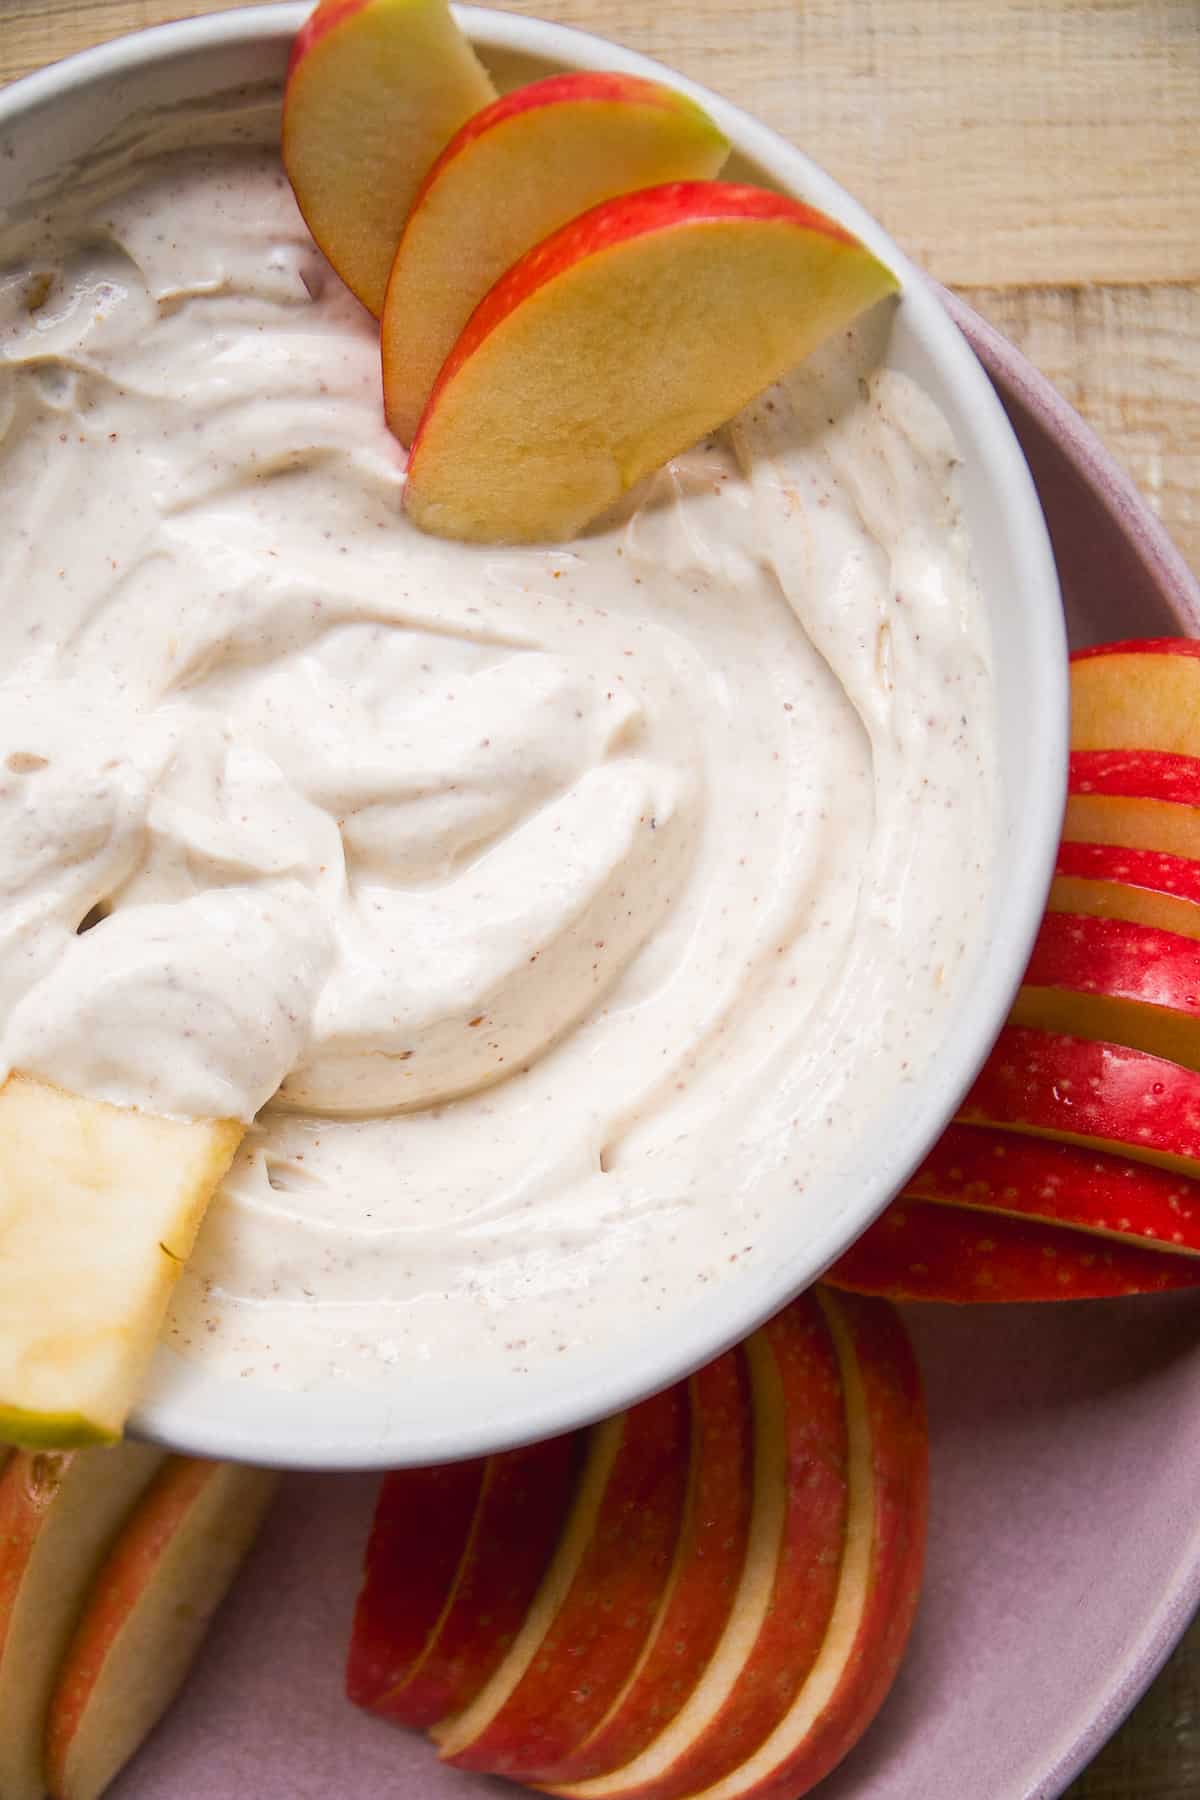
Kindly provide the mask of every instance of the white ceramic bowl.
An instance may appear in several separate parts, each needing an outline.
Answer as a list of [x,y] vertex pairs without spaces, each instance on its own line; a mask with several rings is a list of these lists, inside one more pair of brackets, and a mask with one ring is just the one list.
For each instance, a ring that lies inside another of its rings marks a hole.
[[[626,1319],[620,1336],[516,1377],[507,1371],[472,1366],[402,1373],[392,1394],[363,1394],[341,1387],[294,1393],[220,1379],[161,1351],[135,1429],[181,1450],[315,1468],[384,1466],[451,1459],[550,1434],[624,1406],[689,1371],[740,1338],[816,1277],[880,1211],[949,1118],[1004,1020],[1044,904],[1059,829],[1065,781],[1067,704],[1064,630],[1054,565],[1035,490],[1011,429],[982,369],[926,282],[860,207],[799,152],[729,103],[644,58],[572,29],[468,6],[458,16],[502,88],[565,67],[619,69],[665,79],[708,107],[736,149],[728,174],[782,189],[824,209],[860,236],[901,275],[903,289],[886,360],[921,383],[947,415],[964,457],[966,510],[976,568],[992,622],[999,731],[1000,798],[994,879],[982,953],[922,1082],[905,1090],[803,1220],[782,1217],[758,1261],[689,1312]],[[81,157],[131,114],[282,76],[292,38],[309,8],[287,4],[222,14],[147,31],[70,59],[0,94],[0,204],[8,204],[70,160]]]

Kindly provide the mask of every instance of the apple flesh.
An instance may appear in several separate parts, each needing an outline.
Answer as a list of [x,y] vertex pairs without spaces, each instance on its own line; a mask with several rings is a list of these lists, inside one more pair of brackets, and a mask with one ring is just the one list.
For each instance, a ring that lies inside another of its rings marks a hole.
[[[430,1585],[444,1591],[431,1625],[426,1610],[420,1631],[415,1633],[409,1573],[427,1551],[428,1542],[404,1497],[421,1484],[427,1470],[403,1471],[385,1478],[367,1558],[367,1581],[355,1621],[348,1667],[349,1698],[396,1723],[423,1729],[467,1707],[493,1675],[518,1635],[562,1533],[579,1476],[584,1433],[573,1433],[465,1465],[474,1471],[479,1496],[450,1581]],[[417,1656],[411,1650],[418,1636],[426,1638]],[[386,1670],[396,1678],[379,1681]]]
[[610,197],[671,181],[715,177],[728,152],[728,144],[707,115],[691,100],[656,82],[620,74],[581,71],[552,76],[511,92],[470,118],[441,153],[416,196],[392,266],[381,322],[384,397],[388,426],[403,443],[410,443],[439,371],[479,300],[520,256],[576,216]]
[[1146,749],[1200,758],[1200,640],[1172,638],[1115,642],[1076,653],[1071,662],[1071,745],[1074,750]]
[[0,1479],[0,1794],[4,1800],[45,1800],[46,1774],[43,1747],[46,1721],[57,1676],[90,1586],[122,1523],[165,1460],[162,1451],[128,1443],[112,1450],[18,1453],[9,1458]]
[[554,1791],[584,1800],[658,1800],[700,1794],[729,1772],[776,1725],[819,1654],[833,1612],[847,1528],[847,1427],[839,1362],[825,1311],[811,1292],[801,1297],[746,1342],[755,1413],[754,1504],[746,1559],[727,1627],[686,1703],[637,1758],[595,1779],[576,1785],[554,1785]]
[[201,1218],[237,1147],[244,1128],[233,1120],[188,1122],[158,1117],[81,1098],[19,1074],[0,1087],[0,1224],[5,1252],[0,1259],[0,1438],[34,1448],[78,1446],[117,1439],[140,1390],[175,1281],[194,1244]]
[[1139,1246],[1200,1255],[1200,1183],[1136,1161],[986,1127],[951,1125],[905,1186],[902,1200],[928,1202],[1043,1221],[1129,1242]]
[[1134,849],[1162,852],[1189,859],[1200,858],[1200,758],[1150,751],[1075,751],[1070,759],[1067,807],[1063,834],[1068,841],[1104,843]]
[[605,1716],[639,1658],[666,1590],[686,1497],[690,1427],[686,1388],[678,1385],[594,1428],[567,1526],[520,1631],[489,1681],[466,1709],[433,1731],[444,1759],[459,1766],[526,1780],[540,1779],[583,1740]]
[[732,1617],[749,1544],[753,1498],[754,1420],[749,1372],[744,1352],[740,1349],[717,1358],[690,1379],[693,1455],[685,1514],[666,1595],[643,1653],[607,1714],[586,1740],[557,1767],[556,1783],[585,1781],[631,1762],[679,1713],[712,1659]]
[[758,188],[714,182],[678,182],[602,202],[526,253],[481,300],[443,365],[413,439],[404,503],[415,524],[434,534],[483,542],[564,540],[573,537],[639,480],[728,419],[823,340],[897,285],[891,273],[844,229],[812,208]]
[[957,1116],[960,1123],[998,1127],[1132,1158],[1194,1178],[1200,1178],[1200,1074],[1142,1050],[1006,1024]]
[[1200,862],[1154,851],[1124,849],[1109,844],[1062,842],[1047,905],[1051,911],[1124,919],[1132,923],[1200,940]]
[[1118,919],[1050,912],[1043,921],[1009,1021],[1013,1024],[1139,1048],[1194,1070],[1200,1069],[1200,947],[1188,937]]
[[825,1274],[825,1281],[836,1288],[893,1300],[966,1304],[1108,1299],[1200,1286],[1200,1257],[1175,1255],[1127,1242],[1110,1241],[1036,1219],[900,1197]]
[[256,1536],[275,1489],[276,1476],[250,1467],[173,1457],[162,1468],[126,1522],[91,1591],[60,1670],[47,1721],[46,1760],[50,1800],[97,1800],[144,1740],[182,1684],[219,1605]]
[[494,99],[494,89],[443,0],[322,0],[294,40],[285,84],[282,130],[282,159],[302,214],[318,246],[352,292],[377,316],[382,309],[388,276],[406,218],[423,178],[449,139],[467,118]]

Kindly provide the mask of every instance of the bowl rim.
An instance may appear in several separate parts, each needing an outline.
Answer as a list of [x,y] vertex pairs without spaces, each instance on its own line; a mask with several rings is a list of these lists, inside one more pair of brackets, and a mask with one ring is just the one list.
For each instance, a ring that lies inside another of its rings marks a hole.
[[[1036,597],[1041,650],[1029,671],[1029,713],[1041,778],[1031,789],[1023,831],[1005,858],[1006,907],[993,915],[993,931],[887,1150],[887,1180],[864,1181],[867,1199],[816,1224],[800,1258],[782,1260],[735,1290],[738,1303],[692,1311],[685,1326],[654,1340],[653,1355],[623,1356],[569,1385],[560,1382],[552,1403],[523,1395],[508,1408],[441,1421],[415,1440],[411,1426],[393,1418],[386,1396],[330,1387],[303,1394],[218,1378],[160,1349],[153,1388],[130,1422],[131,1432],[187,1453],[308,1469],[376,1468],[471,1457],[569,1429],[620,1409],[674,1382],[737,1342],[814,1280],[880,1212],[941,1130],[991,1048],[1019,983],[1049,888],[1065,796],[1068,704],[1065,628],[1053,555],[1034,484],[1011,426],[982,367],[927,280],[861,206],[804,154],[735,105],[657,61],[576,28],[472,5],[453,8],[460,24],[483,54],[513,52],[574,67],[619,69],[667,82],[705,107],[738,151],[760,166],[769,180],[834,214],[898,272],[912,330],[986,442],[987,480],[1002,513],[1017,524],[1010,548],[1025,590]],[[113,82],[145,65],[167,65],[197,53],[241,47],[284,53],[312,6],[293,0],[157,25],[87,50],[14,83],[0,95],[0,128],[73,92]]]

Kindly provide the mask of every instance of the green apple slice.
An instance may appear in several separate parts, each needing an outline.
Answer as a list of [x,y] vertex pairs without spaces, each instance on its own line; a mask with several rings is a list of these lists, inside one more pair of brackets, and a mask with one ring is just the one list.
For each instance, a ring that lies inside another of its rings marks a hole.
[[138,1395],[175,1280],[193,1245],[204,1211],[235,1153],[244,1128],[238,1121],[182,1121],[157,1117],[73,1095],[19,1074],[0,1088],[0,1439],[34,1448],[73,1447],[116,1440]]

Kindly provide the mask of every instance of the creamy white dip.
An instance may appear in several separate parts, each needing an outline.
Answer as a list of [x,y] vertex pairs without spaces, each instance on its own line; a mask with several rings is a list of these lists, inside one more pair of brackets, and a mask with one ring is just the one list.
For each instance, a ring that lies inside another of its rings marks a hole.
[[421,537],[401,514],[404,455],[382,425],[376,330],[315,252],[272,153],[241,147],[113,162],[63,191],[0,248],[0,1062],[123,1106],[254,1121],[178,1291],[168,1341],[213,1366],[297,1386],[330,1376],[377,1386],[414,1358],[487,1356],[518,1366],[687,1299],[756,1251],[761,1221],[804,1206],[902,1085],[919,1079],[981,931],[992,834],[994,751],[987,631],[959,511],[954,443],[940,414],[907,379],[875,368],[887,307],[636,494],[620,518],[562,549],[478,550]]

